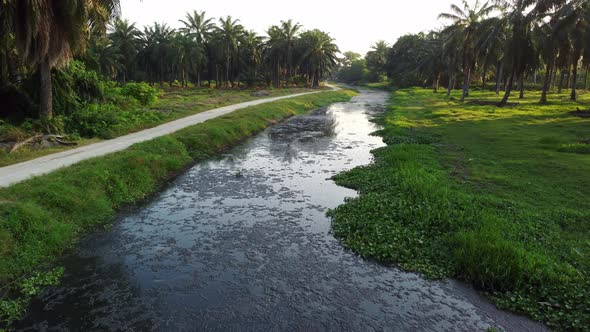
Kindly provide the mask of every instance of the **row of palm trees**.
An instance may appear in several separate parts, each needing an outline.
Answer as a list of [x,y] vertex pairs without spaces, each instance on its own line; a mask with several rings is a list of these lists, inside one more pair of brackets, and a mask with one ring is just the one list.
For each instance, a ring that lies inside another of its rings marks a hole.
[[315,87],[337,67],[339,49],[329,34],[319,30],[303,30],[301,25],[290,20],[281,21],[279,25],[272,26],[262,36],[245,28],[240,21],[229,16],[215,20],[202,12],[195,11],[187,13],[185,18],[180,21],[182,28],[174,29],[166,24],[155,23],[140,30],[135,24],[120,18],[120,5],[118,0],[0,0],[0,26],[3,32],[0,37],[0,86],[18,81],[24,76],[39,75],[40,115],[48,118],[52,116],[52,97],[51,72],[58,69],[74,57],[81,60],[90,68],[109,78],[123,83],[129,81],[145,81],[156,84],[179,82],[184,88],[191,84],[201,87],[205,81],[210,87],[213,81],[217,87],[228,87],[263,84],[276,87],[298,84]]
[[576,101],[580,69],[586,71],[585,82],[590,64],[590,0],[499,0],[483,3],[478,0],[471,4],[463,0],[462,7],[451,5],[450,12],[440,14],[439,18],[451,22],[440,30],[401,37],[389,50],[385,70],[392,79],[405,84],[419,84],[427,79],[437,91],[440,79],[446,79],[449,96],[459,77],[463,79],[461,101],[468,97],[470,87],[477,79],[485,89],[487,80],[492,77],[495,81],[495,91],[499,94],[503,89],[504,95],[498,106],[505,106],[516,84],[523,99],[526,80],[536,82],[538,76],[542,76],[542,92],[541,103],[547,103],[547,92],[558,82],[559,90],[568,85],[571,89],[571,100]]
[[290,20],[283,21],[278,25],[271,26],[263,36],[244,28],[238,20],[229,16],[221,18],[215,23],[213,18],[207,17],[205,12],[193,11],[180,21],[184,27],[176,30],[165,24],[154,23],[140,31],[134,23],[119,19],[114,20],[110,32],[103,38],[96,36],[91,42],[91,47],[85,55],[85,62],[98,71],[112,78],[124,82],[128,80],[143,80],[153,83],[171,83],[177,79],[184,88],[191,82],[200,87],[205,78],[209,86],[214,81],[218,87],[233,87],[244,82],[250,85],[263,83],[277,87],[302,82],[311,87],[317,87],[320,80],[330,73],[338,64],[337,55],[339,51],[332,38],[326,33],[318,30],[302,31],[301,25]]

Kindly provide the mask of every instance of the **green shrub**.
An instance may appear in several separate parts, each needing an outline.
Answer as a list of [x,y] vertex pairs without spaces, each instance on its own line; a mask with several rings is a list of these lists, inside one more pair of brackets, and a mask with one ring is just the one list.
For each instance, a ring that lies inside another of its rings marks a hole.
[[81,136],[86,137],[98,137],[108,139],[124,134],[131,130],[141,129],[152,124],[158,123],[161,119],[161,114],[153,111],[146,110],[139,108],[133,108],[126,110],[112,104],[88,104],[68,117],[66,123],[67,131],[71,133],[77,133]]
[[160,90],[151,86],[144,82],[138,83],[131,82],[124,85],[121,90],[121,93],[126,96],[129,96],[139,101],[141,105],[148,106],[152,105],[156,101],[159,94],[160,94]]
[[117,110],[115,106],[111,104],[90,104],[83,107],[68,117],[66,125],[68,132],[75,132],[84,137],[106,137],[109,131],[109,129],[118,124],[119,120],[117,114]]

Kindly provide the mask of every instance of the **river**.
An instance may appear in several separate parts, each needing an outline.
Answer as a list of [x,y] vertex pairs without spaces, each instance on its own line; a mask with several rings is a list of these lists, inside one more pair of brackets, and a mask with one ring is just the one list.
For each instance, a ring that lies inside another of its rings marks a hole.
[[342,171],[371,162],[370,150],[383,146],[382,139],[369,135],[380,127],[368,120],[376,113],[382,112],[388,93],[363,90],[352,102],[335,104],[274,126],[218,157],[196,165],[170,183],[160,192],[141,205],[119,214],[113,227],[87,236],[60,263],[67,269],[61,285],[49,289],[31,305],[25,318],[16,325],[16,329],[81,330],[181,330],[267,331],[271,330],[398,331],[484,331],[491,327],[509,330],[536,331],[544,327],[522,317],[499,310],[469,287],[455,281],[428,281],[416,274],[385,266],[358,257],[342,246],[332,235],[326,211],[343,203],[346,197],[354,197],[356,192],[335,185],[329,178]]

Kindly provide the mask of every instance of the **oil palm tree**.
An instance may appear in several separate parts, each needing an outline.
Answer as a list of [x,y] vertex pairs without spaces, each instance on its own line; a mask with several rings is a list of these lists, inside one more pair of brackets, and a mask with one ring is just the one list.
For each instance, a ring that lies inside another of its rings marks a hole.
[[[505,47],[505,60],[511,69],[508,82],[504,96],[498,105],[501,107],[506,105],[510,96],[515,77],[521,79],[530,64],[531,60],[537,61],[539,53],[543,46],[535,43],[533,32],[535,25],[544,14],[562,4],[564,0],[540,0],[536,1],[530,0],[498,0],[498,2],[505,13],[506,19],[508,23],[509,31]],[[521,96],[522,94],[522,83],[521,85]]]
[[281,68],[285,58],[286,41],[284,35],[279,26],[271,26],[267,31],[268,39],[267,37],[265,57],[267,62],[267,66],[271,75],[274,87],[279,88],[281,80]]
[[377,77],[382,74],[385,70],[385,66],[387,62],[387,56],[389,51],[389,47],[388,43],[382,40],[380,40],[371,46],[371,50],[367,53],[365,58],[367,63],[367,67],[374,72]]
[[456,35],[462,42],[462,51],[463,85],[463,91],[461,101],[464,101],[469,92],[469,86],[471,73],[471,69],[475,66],[476,58],[476,52],[475,45],[477,38],[477,32],[481,23],[496,7],[496,6],[487,2],[481,5],[479,0],[476,1],[474,6],[470,6],[466,0],[462,0],[463,10],[456,5],[452,4],[450,13],[440,13],[439,18],[451,20],[453,28],[448,31]]
[[173,44],[172,39],[176,32],[164,23],[160,24],[156,22],[151,26],[145,27],[143,35],[143,48],[141,54],[141,59],[150,78],[151,83],[155,77],[162,86],[169,68],[168,57],[173,53]]
[[32,0],[26,1],[8,0],[12,2],[11,7],[14,11],[14,27],[16,44],[22,55],[26,59],[32,64],[38,66],[40,75],[40,116],[50,119],[53,115],[52,96],[51,69],[66,63],[72,58],[74,53],[84,47],[84,43],[91,30],[105,30],[109,18],[119,12],[120,5],[118,0],[73,0],[69,1],[51,0]]
[[130,23],[127,19],[123,20],[116,18],[112,25],[112,30],[109,34],[109,38],[113,46],[121,56],[121,62],[124,68],[121,72],[122,76],[122,82],[125,83],[130,76],[130,74],[134,68],[136,62],[136,58],[140,44],[141,32],[135,27],[135,23]]
[[574,1],[567,2],[556,14],[557,18],[555,26],[556,33],[565,31],[571,42],[571,64],[572,68],[571,87],[571,101],[577,101],[577,80],[579,63],[585,48],[590,47],[590,32],[587,31],[590,29],[590,4],[586,1]]
[[315,29],[316,30],[307,31],[301,34],[300,44],[303,48],[301,62],[306,66],[311,84],[312,87],[319,87],[319,82],[329,74],[333,72],[337,67],[339,61],[337,57],[339,50],[332,37],[328,34],[322,31]]
[[211,34],[215,27],[213,22],[213,18],[207,18],[205,11],[197,12],[199,11],[194,11],[191,13],[187,13],[185,20],[179,20],[185,26],[181,29],[185,34],[189,34],[194,40],[196,44],[195,54],[197,57],[193,61],[197,68],[197,85],[201,87],[201,75],[202,71],[207,64],[207,58],[206,53],[210,55],[213,54],[210,52],[205,52],[209,49],[209,41]]
[[247,64],[246,68],[248,80],[248,84],[251,84],[257,79],[259,67],[263,59],[263,55],[264,37],[258,35],[253,31],[245,31],[242,42],[245,56],[245,63]]
[[239,24],[239,19],[233,19],[230,15],[225,18],[219,18],[219,25],[216,29],[216,34],[222,47],[225,63],[225,78],[226,84],[231,81],[233,86],[233,79],[230,79],[230,69],[233,57],[235,58],[238,48],[239,40],[244,31],[243,25]]
[[301,29],[301,25],[299,23],[295,23],[290,19],[287,21],[281,21],[280,31],[284,40],[287,71],[287,77],[288,81],[292,80],[292,76],[293,54],[292,50],[299,31]]

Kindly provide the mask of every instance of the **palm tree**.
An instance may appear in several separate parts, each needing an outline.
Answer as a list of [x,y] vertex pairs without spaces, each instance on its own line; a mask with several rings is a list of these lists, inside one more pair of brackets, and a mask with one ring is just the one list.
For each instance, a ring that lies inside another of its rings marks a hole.
[[195,41],[197,49],[195,55],[199,56],[193,60],[197,68],[197,85],[201,87],[201,73],[207,62],[207,57],[205,56],[205,50],[209,49],[208,43],[215,26],[213,22],[213,18],[207,18],[205,10],[201,12],[195,11],[192,14],[187,12],[185,20],[181,20],[179,21],[185,25],[181,30],[185,33],[190,35]]
[[461,101],[463,102],[468,95],[469,89],[471,70],[475,65],[476,57],[475,43],[477,39],[477,32],[482,20],[488,16],[497,6],[491,5],[487,2],[480,6],[479,0],[477,0],[473,8],[468,4],[466,0],[463,0],[463,9],[453,4],[451,6],[451,13],[440,13],[439,18],[452,20],[454,28],[452,32],[458,35],[457,37],[462,41],[462,63],[464,80],[463,85],[463,91]]
[[417,68],[419,74],[424,77],[432,79],[432,84],[433,92],[437,93],[438,91],[440,77],[445,68],[443,60],[443,41],[440,37],[439,33],[432,31],[425,37],[423,45],[418,51],[418,56],[417,56],[419,64]]
[[[531,60],[536,62],[539,54],[538,48],[542,48],[542,45],[535,45],[535,40],[532,32],[535,24],[543,14],[560,4],[563,0],[540,0],[536,1],[526,0],[498,0],[505,12],[509,28],[509,36],[506,43],[505,50],[505,61],[511,67],[510,75],[504,96],[498,105],[501,107],[506,105],[513,87],[514,79],[517,78],[522,82],[522,77],[527,69],[531,64]],[[521,82],[521,97],[522,95],[523,87]]]
[[279,88],[281,79],[281,64],[284,63],[286,44],[285,37],[281,30],[279,26],[271,26],[267,31],[268,38],[266,45],[266,52],[267,65],[271,74],[274,87]]
[[506,42],[507,24],[505,17],[493,17],[482,21],[482,23],[478,32],[478,39],[476,45],[477,58],[481,59],[482,73],[482,89],[485,89],[488,66],[495,65],[496,69],[496,94],[499,94],[500,87],[500,83],[502,79],[503,71],[503,58],[504,54],[503,49]]
[[298,33],[302,26],[298,23],[294,23],[290,18],[288,21],[281,21],[280,31],[284,40],[286,48],[285,52],[286,56],[287,68],[287,76],[288,80],[292,80],[292,50],[294,46],[294,43]]
[[367,53],[365,58],[367,63],[367,67],[373,71],[377,77],[385,71],[385,66],[387,62],[387,57],[389,50],[389,44],[381,39],[371,46],[371,50]]
[[108,19],[119,12],[120,5],[118,0],[73,0],[69,1],[51,0],[37,0],[21,1],[11,0],[13,3],[15,35],[16,44],[25,59],[34,65],[38,65],[40,76],[40,116],[50,119],[53,115],[52,98],[51,68],[67,63],[73,57],[73,53],[83,48],[86,36],[92,29],[105,30]]
[[122,75],[122,82],[125,83],[130,76],[130,74],[136,62],[136,58],[141,40],[141,32],[135,27],[135,23],[130,23],[127,19],[123,20],[116,18],[112,25],[112,31],[109,35],[112,45],[118,52],[121,56],[121,62],[123,66]]
[[232,59],[234,58],[238,48],[239,39],[243,33],[244,29],[242,25],[240,25],[238,19],[233,19],[230,15],[225,18],[220,18],[219,21],[220,26],[216,28],[216,32],[223,49],[223,52],[225,60],[225,78],[226,84],[231,81],[232,86],[233,88],[233,79],[230,80],[230,69]]
[[333,38],[326,33],[316,29],[315,30],[307,31],[301,34],[301,44],[304,50],[302,55],[301,62],[304,63],[308,71],[308,78],[310,79],[312,87],[319,87],[319,81],[334,71],[337,67],[339,61],[337,57],[339,50],[335,43]]
[[551,22],[542,22],[535,30],[535,38],[540,47],[539,47],[542,60],[545,64],[545,74],[540,101],[541,104],[547,103],[547,94],[550,87],[551,78],[556,65],[556,59],[559,48],[558,43],[558,34],[556,34],[554,29],[555,21],[552,17]]
[[445,60],[445,64],[447,71],[448,80],[447,87],[447,93],[446,97],[450,98],[452,90],[455,86],[457,73],[461,70],[460,66],[461,52],[462,41],[459,34],[455,33],[456,27],[454,26],[450,26],[441,31],[441,38],[443,42],[442,47],[442,56]]
[[153,83],[154,73],[161,86],[162,86],[169,68],[168,58],[173,52],[173,44],[172,39],[176,32],[165,24],[154,23],[153,26],[149,26],[144,29],[143,40],[144,47],[142,48],[141,59],[144,64],[150,80]]
[[556,13],[557,21],[555,28],[556,32],[566,31],[571,42],[571,63],[572,67],[571,88],[571,101],[577,101],[577,76],[579,63],[583,53],[584,46],[590,47],[590,32],[587,31],[590,29],[590,4],[586,1],[571,1],[566,4]]
[[263,55],[264,37],[258,35],[253,31],[245,31],[242,42],[245,56],[245,61],[247,70],[248,84],[252,84],[256,80],[258,76],[258,69],[263,59]]
[[90,40],[86,51],[83,56],[83,60],[87,68],[102,74],[111,79],[115,79],[119,73],[125,70],[123,63],[122,57],[118,49],[113,46],[108,39],[103,37],[104,36],[93,35]]

